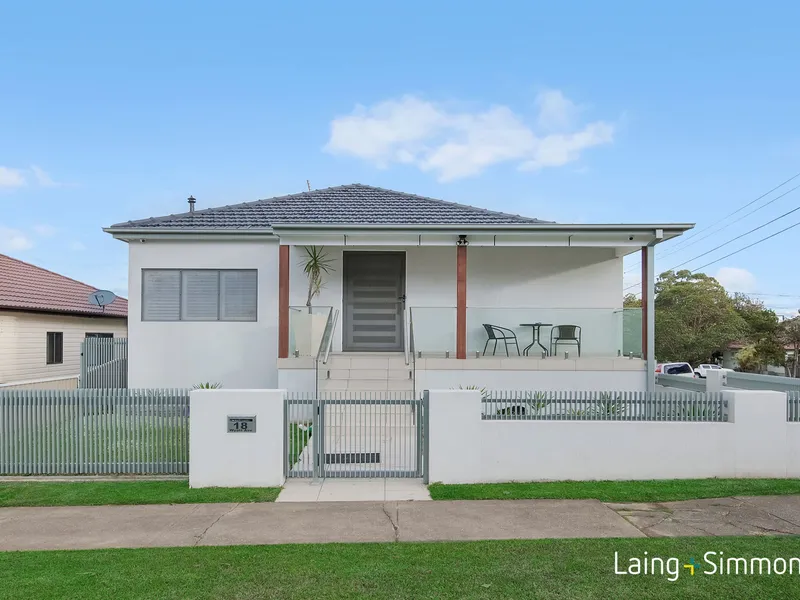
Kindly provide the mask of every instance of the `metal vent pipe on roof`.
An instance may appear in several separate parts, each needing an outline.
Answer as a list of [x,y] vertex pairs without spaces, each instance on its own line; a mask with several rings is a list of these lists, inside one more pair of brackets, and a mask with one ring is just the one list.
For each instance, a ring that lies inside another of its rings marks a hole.
[[188,198],[189,210],[190,213],[193,213],[195,210],[195,205],[196,201],[194,197],[190,195]]

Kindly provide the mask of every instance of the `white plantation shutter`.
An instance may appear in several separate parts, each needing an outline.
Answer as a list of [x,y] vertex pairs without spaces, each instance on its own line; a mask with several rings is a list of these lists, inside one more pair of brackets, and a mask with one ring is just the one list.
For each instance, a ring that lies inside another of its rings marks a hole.
[[142,321],[178,321],[180,317],[180,272],[176,270],[143,270],[142,302]]
[[213,321],[219,319],[219,271],[213,270],[188,270],[182,271],[181,308],[181,320],[194,321]]
[[224,320],[245,321],[257,321],[257,270],[242,270],[240,271],[220,271],[220,318]]

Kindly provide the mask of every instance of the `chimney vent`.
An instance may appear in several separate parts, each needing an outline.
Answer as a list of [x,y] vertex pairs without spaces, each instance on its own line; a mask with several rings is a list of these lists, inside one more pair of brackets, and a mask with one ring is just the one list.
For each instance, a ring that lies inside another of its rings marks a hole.
[[194,197],[189,195],[188,200],[189,208],[189,212],[192,213],[195,211],[195,205],[196,201]]

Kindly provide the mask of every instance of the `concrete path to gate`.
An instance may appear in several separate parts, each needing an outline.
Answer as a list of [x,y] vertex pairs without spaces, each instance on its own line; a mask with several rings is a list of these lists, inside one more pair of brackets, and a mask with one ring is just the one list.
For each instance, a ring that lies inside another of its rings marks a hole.
[[203,546],[344,542],[461,541],[495,539],[583,538],[707,535],[755,535],[800,534],[800,496],[744,497],[651,504],[608,505],[594,500],[520,500],[482,501],[277,503],[27,508],[0,508],[0,550],[77,549]]
[[278,497],[275,502],[325,502],[348,501],[384,501],[431,500],[430,494],[427,487],[421,479],[405,478],[393,478],[349,479],[327,478],[319,481],[315,481],[311,479],[290,479],[286,481]]

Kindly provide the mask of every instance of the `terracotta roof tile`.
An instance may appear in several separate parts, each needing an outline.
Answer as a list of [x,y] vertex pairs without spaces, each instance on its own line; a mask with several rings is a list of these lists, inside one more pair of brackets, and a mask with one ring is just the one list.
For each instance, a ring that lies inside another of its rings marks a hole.
[[4,308],[88,315],[105,315],[127,317],[127,299],[117,298],[103,309],[88,303],[88,296],[98,289],[64,276],[4,255],[0,253],[0,308]]

